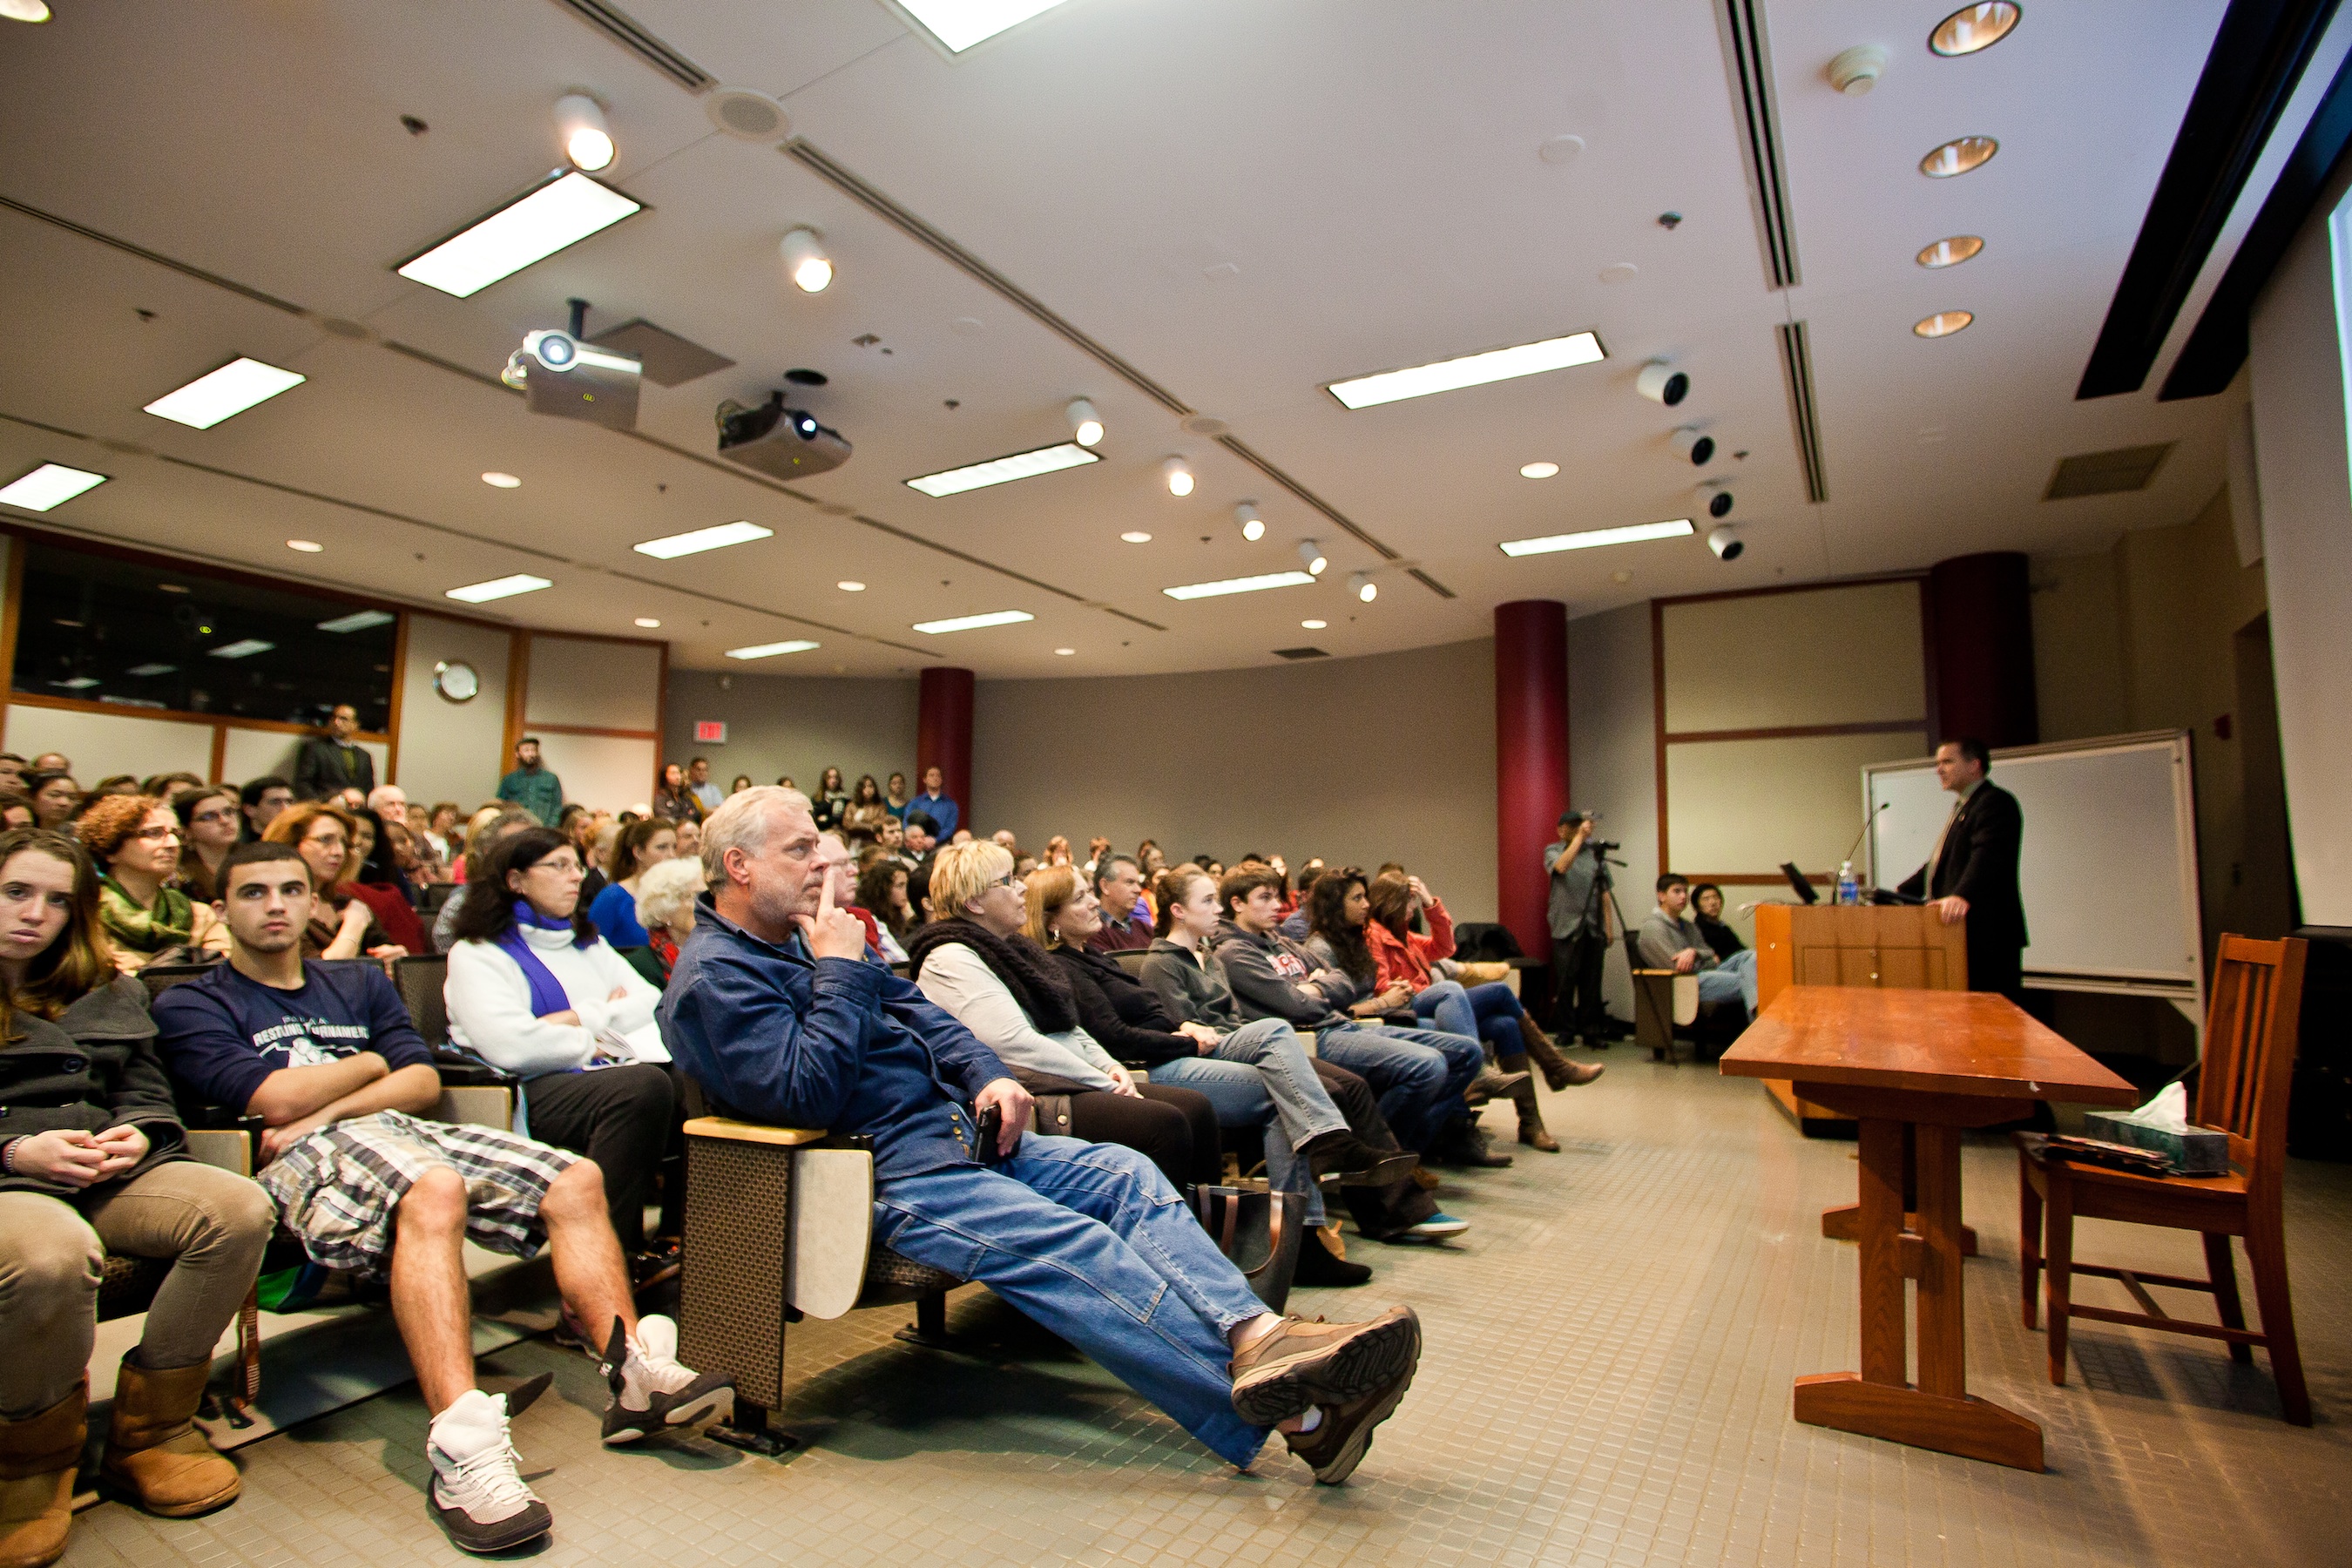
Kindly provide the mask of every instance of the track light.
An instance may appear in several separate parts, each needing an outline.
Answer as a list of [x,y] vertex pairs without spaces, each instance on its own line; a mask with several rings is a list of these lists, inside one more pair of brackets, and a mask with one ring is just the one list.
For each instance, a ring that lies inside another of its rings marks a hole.
[[1066,411],[1076,442],[1080,447],[1091,447],[1100,442],[1105,434],[1105,426],[1090,400],[1081,397],[1072,400]]
[[1713,458],[1717,445],[1713,437],[1703,433],[1696,426],[1685,426],[1677,428],[1670,435],[1670,445],[1676,455],[1685,458],[1695,466],[1704,466]]
[[1181,457],[1172,456],[1163,461],[1161,470],[1169,493],[1177,498],[1188,497],[1195,487],[1195,479],[1189,466]]
[[1310,575],[1318,576],[1328,568],[1328,562],[1317,541],[1310,539],[1300,540],[1297,549],[1298,555]]
[[1689,376],[1663,360],[1653,360],[1637,374],[1636,391],[1643,397],[1669,407],[1678,405],[1687,395],[1690,384]]
[[1735,499],[1727,480],[1709,480],[1700,486],[1703,491],[1708,492],[1707,511],[1710,517],[1719,520],[1728,516],[1734,508]]
[[1707,536],[1708,546],[1715,555],[1725,562],[1734,561],[1741,555],[1746,546],[1734,527],[1727,524],[1712,530]]
[[585,172],[601,171],[612,163],[615,155],[615,147],[604,110],[595,100],[583,93],[570,93],[560,99],[556,106],[556,123],[566,157],[577,168]]
[[1360,571],[1350,574],[1347,584],[1350,592],[1359,601],[1369,604],[1375,600],[1378,594],[1378,586],[1370,573]]
[[1255,542],[1262,539],[1265,531],[1265,524],[1254,502],[1244,501],[1234,508],[1234,519],[1245,542]]
[[789,277],[798,289],[812,294],[824,291],[835,277],[833,265],[821,247],[816,231],[804,226],[795,228],[783,237],[780,246],[780,252]]

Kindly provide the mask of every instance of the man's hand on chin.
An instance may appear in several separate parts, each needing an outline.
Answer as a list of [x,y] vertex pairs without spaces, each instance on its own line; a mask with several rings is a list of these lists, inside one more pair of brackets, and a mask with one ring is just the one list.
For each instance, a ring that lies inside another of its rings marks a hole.
[[1002,1120],[998,1152],[1000,1156],[1010,1156],[1017,1148],[1022,1133],[1029,1127],[1034,1109],[1033,1097],[1016,1081],[1009,1077],[989,1081],[975,1098],[975,1110],[983,1111],[992,1105],[1000,1110]]

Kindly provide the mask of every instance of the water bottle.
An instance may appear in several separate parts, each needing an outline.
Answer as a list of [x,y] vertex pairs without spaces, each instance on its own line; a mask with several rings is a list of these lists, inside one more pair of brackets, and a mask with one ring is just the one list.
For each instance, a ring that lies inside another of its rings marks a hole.
[[1852,860],[1841,862],[1836,879],[1834,902],[1840,905],[1858,905],[1861,901],[1858,881]]

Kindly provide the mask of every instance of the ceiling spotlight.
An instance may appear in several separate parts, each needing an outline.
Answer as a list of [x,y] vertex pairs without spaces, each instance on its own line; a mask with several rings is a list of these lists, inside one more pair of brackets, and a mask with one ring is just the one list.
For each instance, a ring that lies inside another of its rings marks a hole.
[[582,93],[570,93],[560,99],[556,106],[556,122],[565,155],[574,167],[588,173],[604,169],[614,160],[615,147],[603,109],[593,98]]
[[1328,568],[1328,561],[1317,541],[1310,539],[1300,540],[1297,548],[1297,552],[1308,574],[1318,577]]
[[1679,405],[1687,395],[1690,384],[1688,374],[1675,369],[1664,360],[1653,360],[1643,368],[1636,377],[1636,391],[1643,397],[1670,407]]
[[1318,618],[1303,619],[1300,625],[1303,629],[1315,630],[1326,629],[1328,622]]
[[1707,546],[1717,557],[1726,562],[1735,561],[1743,553],[1745,546],[1736,529],[1728,524],[1714,528],[1707,535]]
[[1955,236],[1934,242],[1918,252],[1915,259],[1919,266],[1931,269],[1951,267],[1973,258],[1983,249],[1985,242],[1979,236]]
[[1923,338],[1935,339],[1958,333],[1973,322],[1973,312],[1964,310],[1950,310],[1937,312],[1916,323],[1913,329],[1915,334]]
[[834,277],[833,264],[821,248],[817,231],[804,226],[795,228],[785,235],[780,244],[780,253],[788,274],[796,287],[808,293],[821,292],[828,287]]
[[638,628],[657,629],[662,624],[658,618],[651,617],[635,617],[634,623]]
[[1990,0],[1987,3],[1968,5],[1944,18],[1931,33],[1928,42],[1930,49],[1938,56],[1958,57],[1985,49],[2008,36],[2021,18],[2020,7],[2010,0]]
[[498,471],[487,471],[480,476],[483,482],[494,488],[511,489],[520,487],[521,479],[510,474]]
[[1234,510],[1234,519],[1245,541],[1255,542],[1263,538],[1265,531],[1265,525],[1255,502],[1244,501],[1236,505]]
[[1105,427],[1096,409],[1089,400],[1082,397],[1072,400],[1066,411],[1073,431],[1074,438],[1079,446],[1090,447],[1099,443],[1105,434]]
[[1147,531],[1128,531],[1120,534],[1121,541],[1132,544],[1144,544],[1151,542],[1152,535]]
[[1350,574],[1347,584],[1350,592],[1360,602],[1370,603],[1377,599],[1378,586],[1370,573],[1360,571]]
[[1054,651],[1056,656],[1063,657],[1074,656],[1077,650],[1072,647],[1057,647]]
[[1172,496],[1180,498],[1189,496],[1194,489],[1195,478],[1186,461],[1181,457],[1172,456],[1163,461],[1161,470],[1167,489]]
[[1734,508],[1735,499],[1726,481],[1715,480],[1702,485],[1701,489],[1710,492],[1706,509],[1710,517],[1719,520],[1728,515]]
[[861,581],[852,580],[844,580],[836,583],[836,586],[839,591],[853,593],[866,592],[866,584]]
[[1971,171],[1990,161],[2000,149],[1997,140],[1989,136],[1972,135],[1955,139],[1934,149],[1920,161],[1920,172],[1931,178],[1950,178]]
[[1716,444],[1712,437],[1706,435],[1696,426],[1686,426],[1676,428],[1670,436],[1670,444],[1675,452],[1696,466],[1706,466],[1715,455]]
[[1533,479],[1541,479],[1556,476],[1559,471],[1559,465],[1549,461],[1538,461],[1523,465],[1518,471],[1523,478]]

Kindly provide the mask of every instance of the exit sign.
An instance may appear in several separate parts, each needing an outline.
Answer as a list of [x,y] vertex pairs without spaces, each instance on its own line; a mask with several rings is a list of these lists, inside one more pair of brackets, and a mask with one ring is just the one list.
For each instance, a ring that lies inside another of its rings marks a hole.
[[723,744],[728,742],[728,726],[725,721],[697,721],[694,726],[694,739],[697,743]]

